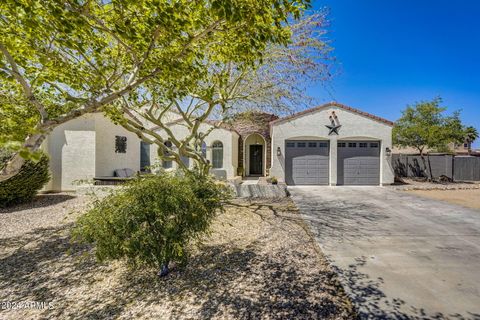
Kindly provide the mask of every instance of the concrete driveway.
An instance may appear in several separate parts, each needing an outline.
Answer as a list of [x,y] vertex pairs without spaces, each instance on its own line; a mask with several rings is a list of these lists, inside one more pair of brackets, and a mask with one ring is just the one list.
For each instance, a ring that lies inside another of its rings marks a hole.
[[288,187],[293,199],[311,228],[326,256],[337,270],[345,288],[360,312],[361,318],[389,319],[480,319],[480,211],[473,210],[380,187]]

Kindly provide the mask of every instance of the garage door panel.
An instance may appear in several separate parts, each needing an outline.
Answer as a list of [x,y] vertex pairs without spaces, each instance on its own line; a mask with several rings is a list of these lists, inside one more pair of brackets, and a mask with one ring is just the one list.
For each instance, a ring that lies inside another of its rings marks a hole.
[[297,167],[306,166],[307,164],[307,160],[305,159],[298,158],[294,158],[293,161],[293,165]]
[[372,148],[369,143],[367,143],[368,147],[359,148],[361,141],[349,141],[356,143],[354,144],[345,143],[345,147],[338,147],[338,184],[343,185],[376,185],[380,184],[380,161],[379,148]]
[[285,176],[287,184],[292,185],[328,185],[329,181],[329,149],[328,144],[321,144],[316,141],[288,141],[286,144],[286,165]]

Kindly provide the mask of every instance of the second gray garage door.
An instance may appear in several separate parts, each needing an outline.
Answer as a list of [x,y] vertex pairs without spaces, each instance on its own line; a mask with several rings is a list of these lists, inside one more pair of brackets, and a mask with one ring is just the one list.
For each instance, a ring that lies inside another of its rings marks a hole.
[[364,141],[342,141],[338,143],[338,162],[337,171],[338,169],[337,182],[338,185],[380,185],[380,142]]
[[286,183],[289,185],[329,185],[329,143],[326,141],[316,141],[306,140],[304,141],[286,141],[286,153],[285,158],[286,166],[285,171],[286,177]]

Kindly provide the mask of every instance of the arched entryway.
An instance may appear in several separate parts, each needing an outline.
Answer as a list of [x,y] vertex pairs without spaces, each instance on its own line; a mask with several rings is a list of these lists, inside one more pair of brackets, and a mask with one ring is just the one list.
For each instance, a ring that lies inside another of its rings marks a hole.
[[253,133],[246,137],[243,144],[244,146],[243,155],[244,153],[244,161],[243,165],[245,169],[245,176],[265,176],[266,160],[266,142],[265,138],[261,135],[257,133]]

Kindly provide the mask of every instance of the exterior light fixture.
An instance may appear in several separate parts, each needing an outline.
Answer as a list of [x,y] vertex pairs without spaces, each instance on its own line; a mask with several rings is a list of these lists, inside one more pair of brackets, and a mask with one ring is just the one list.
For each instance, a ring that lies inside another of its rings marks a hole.
[[277,156],[281,156],[281,151],[280,147],[277,147]]
[[389,157],[392,155],[392,151],[388,146],[386,149],[386,156]]

